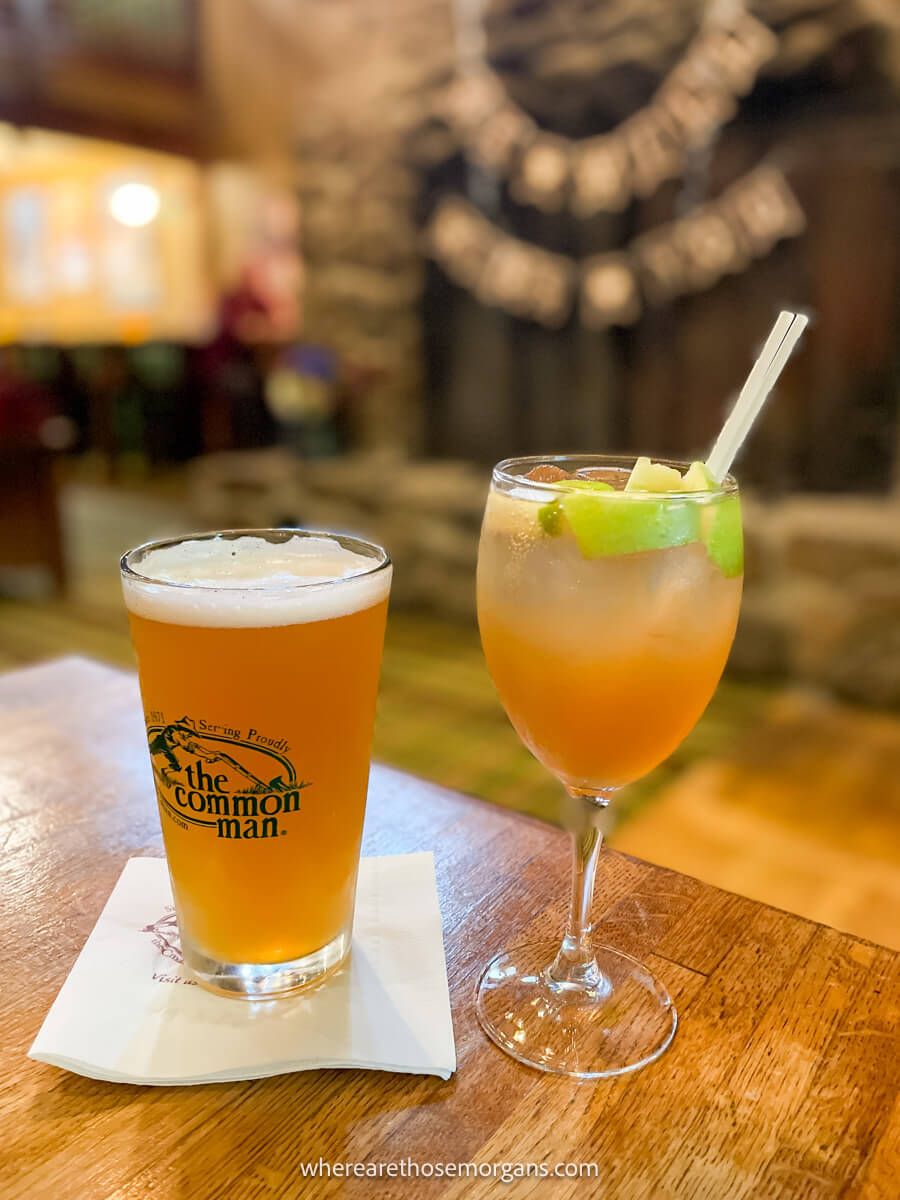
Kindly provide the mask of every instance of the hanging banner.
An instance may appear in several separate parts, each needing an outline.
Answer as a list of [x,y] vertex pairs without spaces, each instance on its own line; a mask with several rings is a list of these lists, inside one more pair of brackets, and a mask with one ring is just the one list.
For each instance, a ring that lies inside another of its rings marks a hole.
[[742,177],[712,201],[635,239],[624,250],[598,255],[578,262],[542,249],[504,233],[465,200],[452,196],[439,203],[426,230],[426,249],[454,282],[472,292],[481,302],[553,328],[567,322],[577,298],[580,320],[590,328],[624,327],[637,321],[646,307],[662,305],[678,297],[708,289],[724,277],[741,272],[769,253],[777,242],[800,235],[806,226],[803,211],[781,170],[766,163]]
[[564,324],[571,310],[577,267],[573,261],[531,245],[500,231],[467,202],[459,198],[446,198],[436,209],[426,234],[426,248],[454,282],[475,294],[482,303],[552,327]]
[[689,154],[707,146],[736,111],[738,98],[751,91],[761,67],[777,53],[777,39],[770,29],[737,5],[716,10],[690,45],[682,59],[660,85],[649,104],[608,133],[579,142],[541,131],[532,118],[508,97],[501,81],[484,61],[456,79],[439,102],[439,112],[468,154],[483,166],[509,181],[512,197],[549,213],[569,207],[580,217],[622,210],[632,197],[648,197],[665,182],[683,175]]

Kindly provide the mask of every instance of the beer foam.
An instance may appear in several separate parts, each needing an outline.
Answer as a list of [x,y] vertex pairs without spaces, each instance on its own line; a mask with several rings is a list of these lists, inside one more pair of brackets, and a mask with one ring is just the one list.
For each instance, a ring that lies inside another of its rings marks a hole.
[[293,624],[332,619],[371,607],[388,597],[391,578],[391,565],[375,571],[378,561],[350,550],[328,536],[295,537],[280,543],[249,535],[235,538],[216,537],[185,541],[149,550],[122,580],[127,609],[141,617],[167,623],[214,627],[258,627]]

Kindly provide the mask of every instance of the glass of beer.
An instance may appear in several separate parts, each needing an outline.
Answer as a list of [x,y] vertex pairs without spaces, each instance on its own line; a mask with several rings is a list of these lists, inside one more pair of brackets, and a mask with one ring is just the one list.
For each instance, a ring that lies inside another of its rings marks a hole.
[[150,755],[185,964],[199,983],[223,994],[252,999],[282,995],[314,983],[339,966],[349,952],[377,690],[392,570],[387,552],[355,537],[290,529],[211,532],[142,545],[123,556],[120,567],[138,666]]

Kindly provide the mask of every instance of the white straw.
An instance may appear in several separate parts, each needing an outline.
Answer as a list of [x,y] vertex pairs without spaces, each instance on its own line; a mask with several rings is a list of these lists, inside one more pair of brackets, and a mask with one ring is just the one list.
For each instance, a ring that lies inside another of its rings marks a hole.
[[808,322],[805,315],[782,310],[743,386],[738,398],[717,439],[707,461],[707,468],[716,482],[720,482],[727,473]]

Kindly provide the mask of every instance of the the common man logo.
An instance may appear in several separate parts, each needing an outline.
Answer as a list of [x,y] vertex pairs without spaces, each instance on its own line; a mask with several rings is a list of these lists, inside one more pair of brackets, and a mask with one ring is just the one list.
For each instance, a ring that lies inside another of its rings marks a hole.
[[172,723],[147,724],[149,747],[162,811],[184,829],[209,830],[221,839],[253,839],[286,836],[290,822],[284,819],[300,809],[300,793],[310,782],[298,780],[294,766],[284,752],[287,743],[263,737],[255,728],[245,732],[184,717]]

